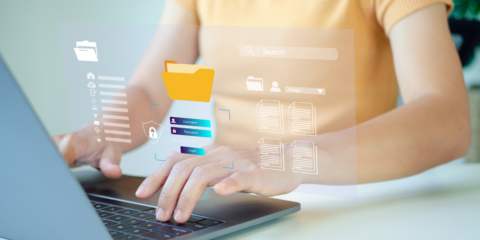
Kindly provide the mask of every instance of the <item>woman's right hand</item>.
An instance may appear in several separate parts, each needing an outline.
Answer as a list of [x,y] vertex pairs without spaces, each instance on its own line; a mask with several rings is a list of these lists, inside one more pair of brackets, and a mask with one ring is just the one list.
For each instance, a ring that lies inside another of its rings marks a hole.
[[83,127],[80,131],[67,134],[53,136],[52,139],[56,145],[59,151],[69,166],[82,165],[88,164],[95,168],[99,168],[106,177],[114,179],[121,177],[122,171],[119,166],[122,154],[122,150],[119,144],[114,142],[104,142],[106,141],[97,142],[93,126]]

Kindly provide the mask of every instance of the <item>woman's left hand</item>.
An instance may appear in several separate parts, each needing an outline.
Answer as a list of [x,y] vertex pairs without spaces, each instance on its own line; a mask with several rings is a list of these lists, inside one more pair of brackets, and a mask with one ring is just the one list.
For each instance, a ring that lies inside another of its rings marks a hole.
[[149,198],[163,186],[158,203],[156,216],[159,221],[168,221],[172,216],[175,209],[175,221],[182,223],[187,221],[207,187],[214,187],[215,192],[220,195],[226,195],[241,191],[245,191],[264,196],[271,196],[283,194],[293,191],[302,183],[302,174],[295,174],[291,171],[283,171],[264,169],[260,167],[258,148],[246,148],[227,146],[217,146],[211,145],[205,147],[206,155],[202,156],[171,152],[167,158],[139,187],[136,193],[138,198]]

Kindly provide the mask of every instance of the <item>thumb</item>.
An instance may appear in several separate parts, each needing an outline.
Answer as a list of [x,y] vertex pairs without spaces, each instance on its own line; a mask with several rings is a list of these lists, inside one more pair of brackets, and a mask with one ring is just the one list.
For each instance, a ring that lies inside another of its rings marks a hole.
[[121,159],[121,155],[122,153],[120,147],[114,144],[108,144],[103,151],[101,156],[99,165],[100,169],[105,176],[112,179],[116,179],[121,177],[122,175],[122,171],[120,167],[119,166]]

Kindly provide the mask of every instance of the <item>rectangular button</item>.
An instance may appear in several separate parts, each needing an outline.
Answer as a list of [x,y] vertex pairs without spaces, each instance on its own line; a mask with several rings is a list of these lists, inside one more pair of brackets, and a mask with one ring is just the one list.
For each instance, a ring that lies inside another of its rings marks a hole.
[[115,225],[118,223],[107,220],[103,220],[104,225],[108,227],[109,226]]
[[177,226],[183,228],[189,229],[195,231],[203,229],[208,227],[205,225],[188,222],[182,223],[177,223],[173,218],[166,222],[161,222],[170,225]]
[[209,130],[192,129],[186,128],[171,127],[171,134],[176,135],[182,135],[189,136],[200,137],[211,138],[211,131]]
[[129,215],[134,214],[139,212],[137,211],[136,211],[128,209],[124,209],[114,212],[117,214],[125,215]]
[[109,206],[101,209],[103,211],[111,212],[115,212],[124,209],[122,208],[113,206]]
[[291,93],[308,94],[321,95],[325,95],[325,89],[319,88],[312,88],[300,87],[296,87],[286,86],[285,88],[285,92],[287,93]]
[[189,219],[186,221],[194,223],[205,219],[205,218],[200,217],[192,215],[191,215]]
[[138,219],[137,219],[131,218],[133,219],[130,219],[126,220],[120,222],[122,223],[131,225],[135,225],[140,224],[145,222],[145,221]]
[[106,219],[113,221],[117,221],[117,222],[121,221],[125,221],[126,220],[131,219],[131,218],[124,216],[119,215],[115,215],[107,218]]
[[115,214],[110,213],[106,212],[102,212],[104,211],[98,213],[101,218],[105,218],[115,215]]
[[201,156],[205,155],[205,150],[203,148],[199,148],[187,147],[181,146],[181,153],[197,155],[203,155]]
[[188,118],[170,117],[170,124],[175,125],[182,125],[200,127],[206,127],[210,128],[211,127],[210,120],[196,119]]
[[133,228],[123,231],[124,233],[135,234],[133,235],[138,235],[149,232],[149,230],[147,230],[139,228]]
[[144,219],[152,217],[152,215],[144,213],[136,213],[138,214],[131,215],[129,216],[137,218]]
[[121,231],[126,230],[131,228],[133,227],[128,225],[122,224],[119,224],[115,225],[108,226],[109,230],[110,229]]
[[161,226],[160,224],[157,224],[149,222],[147,222],[137,225],[139,227],[151,229],[154,228]]

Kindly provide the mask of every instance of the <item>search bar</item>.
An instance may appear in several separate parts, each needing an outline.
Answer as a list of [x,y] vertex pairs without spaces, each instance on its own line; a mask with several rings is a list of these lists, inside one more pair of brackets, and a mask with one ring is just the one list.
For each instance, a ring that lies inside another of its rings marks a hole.
[[241,57],[255,57],[278,58],[303,59],[328,60],[338,60],[338,53],[337,49],[333,48],[318,48],[296,47],[267,46],[247,45],[239,45],[239,53]]

